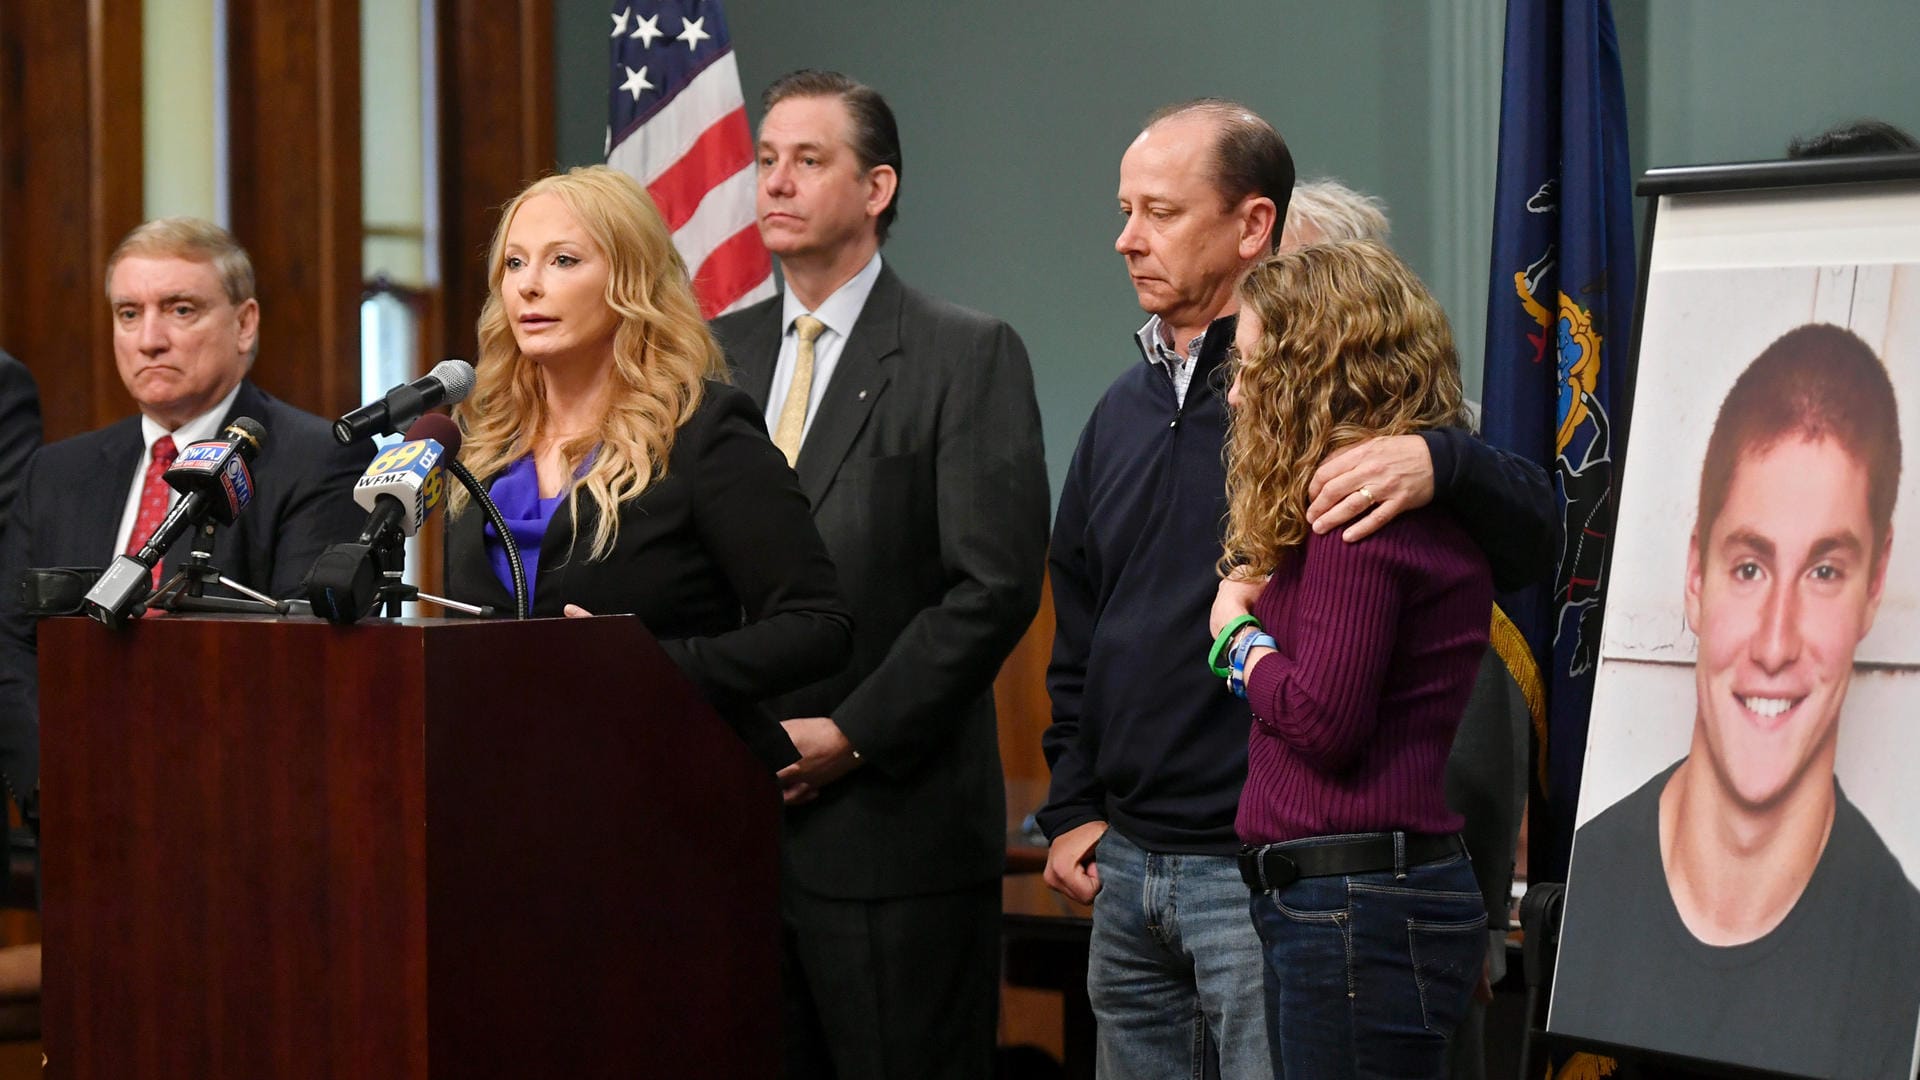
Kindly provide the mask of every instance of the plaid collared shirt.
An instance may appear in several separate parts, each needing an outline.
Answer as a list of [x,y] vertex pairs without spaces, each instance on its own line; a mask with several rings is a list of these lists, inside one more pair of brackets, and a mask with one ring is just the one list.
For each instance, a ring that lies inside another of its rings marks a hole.
[[1200,353],[1206,332],[1195,336],[1188,345],[1188,356],[1182,357],[1166,340],[1171,332],[1157,315],[1153,315],[1137,332],[1141,347],[1149,362],[1163,368],[1171,381],[1177,404],[1182,406],[1196,366],[1195,359]]

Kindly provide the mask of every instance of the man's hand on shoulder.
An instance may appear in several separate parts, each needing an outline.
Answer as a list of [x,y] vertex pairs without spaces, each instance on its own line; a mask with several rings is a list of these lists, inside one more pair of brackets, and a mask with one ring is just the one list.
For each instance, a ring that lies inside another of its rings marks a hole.
[[1410,434],[1375,438],[1344,448],[1325,459],[1310,480],[1308,522],[1317,535],[1350,525],[1341,536],[1349,542],[1366,538],[1402,512],[1427,505],[1434,499],[1435,483],[1432,457],[1422,436]]
[[780,770],[775,776],[781,785],[784,801],[791,806],[812,801],[826,785],[840,779],[862,762],[858,752],[835,722],[830,717],[807,717],[785,720],[781,724],[801,756],[800,760]]
[[1055,838],[1050,846],[1044,880],[1050,888],[1080,903],[1091,904],[1102,886],[1094,858],[1097,845],[1109,826],[1103,821],[1091,821],[1078,826]]

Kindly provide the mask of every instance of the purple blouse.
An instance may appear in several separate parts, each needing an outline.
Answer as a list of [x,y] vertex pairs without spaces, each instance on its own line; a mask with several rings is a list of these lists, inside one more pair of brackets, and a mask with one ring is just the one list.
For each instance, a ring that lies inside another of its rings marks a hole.
[[[541,545],[554,513],[569,493],[565,490],[550,498],[540,497],[536,460],[530,454],[513,463],[494,481],[489,490],[518,546],[527,584],[527,606],[531,611],[539,566]],[[485,548],[495,575],[509,593],[513,591],[511,570],[505,547],[490,521],[483,528]]]

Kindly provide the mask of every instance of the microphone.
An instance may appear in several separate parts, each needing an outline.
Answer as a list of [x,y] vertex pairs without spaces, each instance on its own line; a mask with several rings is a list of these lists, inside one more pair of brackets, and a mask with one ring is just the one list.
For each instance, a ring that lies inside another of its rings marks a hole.
[[463,437],[456,423],[444,414],[429,414],[418,419],[407,432],[406,441],[390,447],[378,455],[354,487],[354,500],[371,513],[358,543],[377,546],[403,536],[412,537],[445,497],[444,465],[459,452]]
[[464,400],[474,387],[477,377],[471,364],[458,358],[440,361],[426,376],[390,389],[380,400],[353,410],[334,423],[333,432],[338,443],[349,444],[372,435],[384,435],[399,432],[428,410],[443,404],[452,405]]
[[378,597],[382,576],[378,554],[414,534],[444,500],[446,488],[444,469],[458,452],[463,438],[456,423],[446,415],[430,414],[419,418],[407,432],[407,440],[381,451],[354,486],[354,500],[370,513],[358,540],[329,546],[307,574],[306,592],[315,614],[337,623],[351,623],[372,608]]
[[254,487],[248,463],[263,449],[267,433],[262,425],[248,417],[238,417],[224,430],[222,439],[193,443],[182,450],[163,478],[182,495],[136,553],[117,556],[82,600],[87,614],[110,626],[117,626],[133,605],[152,593],[152,571],[184,533],[209,523],[231,524],[252,500]]

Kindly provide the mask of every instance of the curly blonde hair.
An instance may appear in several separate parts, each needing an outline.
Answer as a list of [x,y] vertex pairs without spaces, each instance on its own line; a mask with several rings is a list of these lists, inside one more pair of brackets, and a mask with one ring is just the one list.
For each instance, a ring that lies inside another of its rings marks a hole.
[[[461,461],[479,477],[490,477],[532,451],[548,420],[544,385],[536,366],[520,352],[501,297],[506,235],[517,211],[527,200],[545,194],[557,196],[609,262],[606,302],[618,316],[608,402],[596,429],[561,447],[570,470],[593,455],[592,466],[569,488],[568,507],[577,531],[582,490],[598,511],[589,559],[605,558],[616,543],[620,506],[664,476],[677,429],[693,415],[701,402],[704,379],[727,379],[725,359],[702,317],[685,264],[651,198],[634,178],[600,164],[541,178],[520,192],[504,208],[488,254],[489,294],[478,321],[479,357],[476,390],[453,414],[465,432]],[[468,493],[456,486],[449,508],[454,514],[464,510]]]
[[1312,245],[1270,257],[1253,268],[1240,287],[1241,319],[1257,319],[1261,328],[1257,347],[1236,360],[1237,399],[1224,452],[1229,514],[1220,573],[1245,578],[1267,575],[1308,538],[1308,485],[1315,470],[1332,451],[1369,438],[1460,423],[1463,410],[1457,355],[1445,314],[1417,276],[1387,248],[1371,240]]

